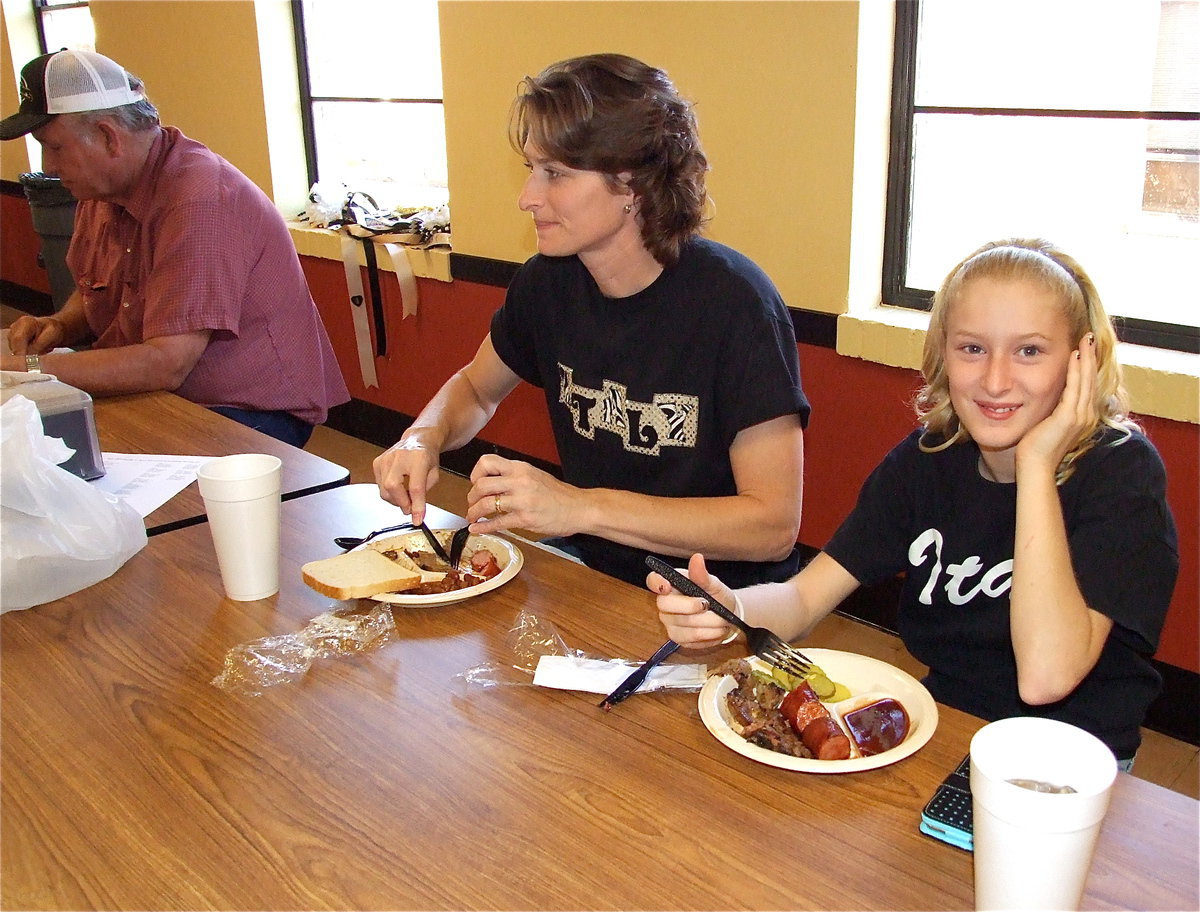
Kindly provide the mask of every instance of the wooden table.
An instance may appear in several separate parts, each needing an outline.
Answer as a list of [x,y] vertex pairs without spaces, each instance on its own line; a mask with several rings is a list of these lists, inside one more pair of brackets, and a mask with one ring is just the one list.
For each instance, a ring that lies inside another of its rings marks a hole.
[[[759,765],[720,745],[699,721],[694,693],[637,694],[608,714],[596,708],[597,696],[522,686],[470,686],[457,676],[468,668],[507,657],[506,634],[522,608],[554,624],[568,645],[599,656],[644,657],[664,638],[647,593],[523,543],[524,569],[507,586],[452,606],[395,610],[398,638],[375,652],[316,663],[299,682],[277,686],[254,698],[234,696],[211,685],[228,648],[266,635],[291,634],[332,604],[300,583],[299,564],[334,553],[330,538],[401,521],[371,486],[352,485],[284,503],[282,591],[271,599],[241,604],[223,599],[206,527],[191,527],[156,537],[112,578],[72,597],[0,618],[0,898],[3,908],[220,909],[944,909],[973,907],[971,855],[918,833],[919,809],[962,755],[981,720],[943,706],[933,739],[915,755],[880,770],[846,775],[806,775]],[[1088,884],[1086,908],[1197,909],[1197,802],[1121,773]],[[710,663],[738,653],[736,645],[703,657]]]
[[[282,460],[281,481],[282,496],[285,500],[347,484],[350,478],[348,469],[253,429],[174,394],[164,391],[121,396],[96,398],[93,404],[101,452],[162,455],[202,455],[221,456],[242,453],[264,453],[277,456]],[[153,535],[206,521],[206,513],[197,487],[193,483],[146,517],[147,533]]]

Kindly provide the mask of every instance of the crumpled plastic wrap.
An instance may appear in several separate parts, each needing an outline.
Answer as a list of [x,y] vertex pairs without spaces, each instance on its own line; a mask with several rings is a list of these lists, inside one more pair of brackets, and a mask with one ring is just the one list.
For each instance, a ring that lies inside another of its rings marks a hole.
[[327,227],[339,221],[342,215],[343,206],[350,193],[349,186],[339,181],[319,181],[312,185],[303,215],[312,227]]
[[379,648],[390,640],[396,627],[390,605],[378,604],[366,609],[343,609],[323,613],[315,617],[298,633],[261,638],[234,647],[227,652],[221,672],[210,682],[221,689],[244,696],[258,696],[271,686],[299,681],[316,659],[340,658]]
[[[467,683],[484,687],[523,685],[532,687],[540,659],[544,656],[560,656],[581,660],[588,660],[609,666],[617,665],[626,667],[630,673],[642,664],[642,660],[609,659],[568,647],[552,623],[528,611],[520,610],[506,638],[505,645],[510,654],[505,662],[487,663],[470,668],[456,676]],[[661,682],[656,689],[688,690],[697,691],[702,686],[702,682]]]
[[552,623],[522,609],[518,614],[506,638],[505,645],[510,654],[508,663],[486,663],[467,669],[458,676],[468,683],[487,687],[501,685],[532,685],[534,673],[542,655],[558,655],[582,658],[592,657],[581,651],[569,648]]

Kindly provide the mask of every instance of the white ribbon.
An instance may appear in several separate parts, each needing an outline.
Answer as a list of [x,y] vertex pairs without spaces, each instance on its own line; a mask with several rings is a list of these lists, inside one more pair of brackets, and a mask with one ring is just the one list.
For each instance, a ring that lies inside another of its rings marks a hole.
[[402,244],[388,242],[382,245],[391,257],[401,292],[402,306],[402,318],[416,314],[419,301],[417,283],[406,252]]
[[354,329],[357,352],[361,375],[365,385],[370,388],[378,388],[378,384],[368,318],[367,307],[358,258],[359,241],[346,234],[341,234],[340,238]]

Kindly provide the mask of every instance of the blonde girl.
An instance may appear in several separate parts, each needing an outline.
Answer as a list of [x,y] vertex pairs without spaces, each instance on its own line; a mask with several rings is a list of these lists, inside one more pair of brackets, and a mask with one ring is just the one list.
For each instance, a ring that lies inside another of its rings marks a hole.
[[[1139,727],[1162,682],[1148,659],[1155,651],[1179,567],[1175,528],[1165,500],[1165,471],[1156,450],[1131,419],[1115,356],[1116,337],[1093,283],[1079,264],[1045,240],[1010,239],[986,244],[954,267],[936,295],[923,355],[924,385],[915,402],[921,426],[893,449],[865,482],[855,508],[817,558],[789,581],[733,591],[707,572],[702,555],[691,557],[690,577],[746,618],[792,639],[804,635],[856,588],[904,574],[897,629],[910,652],[930,669],[924,682],[937,700],[988,719],[1034,714],[1067,721],[1095,733],[1128,768],[1140,742]],[[698,600],[678,595],[659,575],[647,579],[670,637],[686,646],[708,647],[722,640],[730,629]]]

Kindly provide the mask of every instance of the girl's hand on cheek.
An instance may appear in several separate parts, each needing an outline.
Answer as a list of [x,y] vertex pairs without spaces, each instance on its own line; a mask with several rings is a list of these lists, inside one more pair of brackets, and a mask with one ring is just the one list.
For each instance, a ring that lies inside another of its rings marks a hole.
[[1054,472],[1063,458],[1084,433],[1094,425],[1097,415],[1094,399],[1097,371],[1094,336],[1089,332],[1080,342],[1079,347],[1069,359],[1065,385],[1059,401],[1054,410],[1022,438],[1017,447],[1017,464],[1042,463]]

